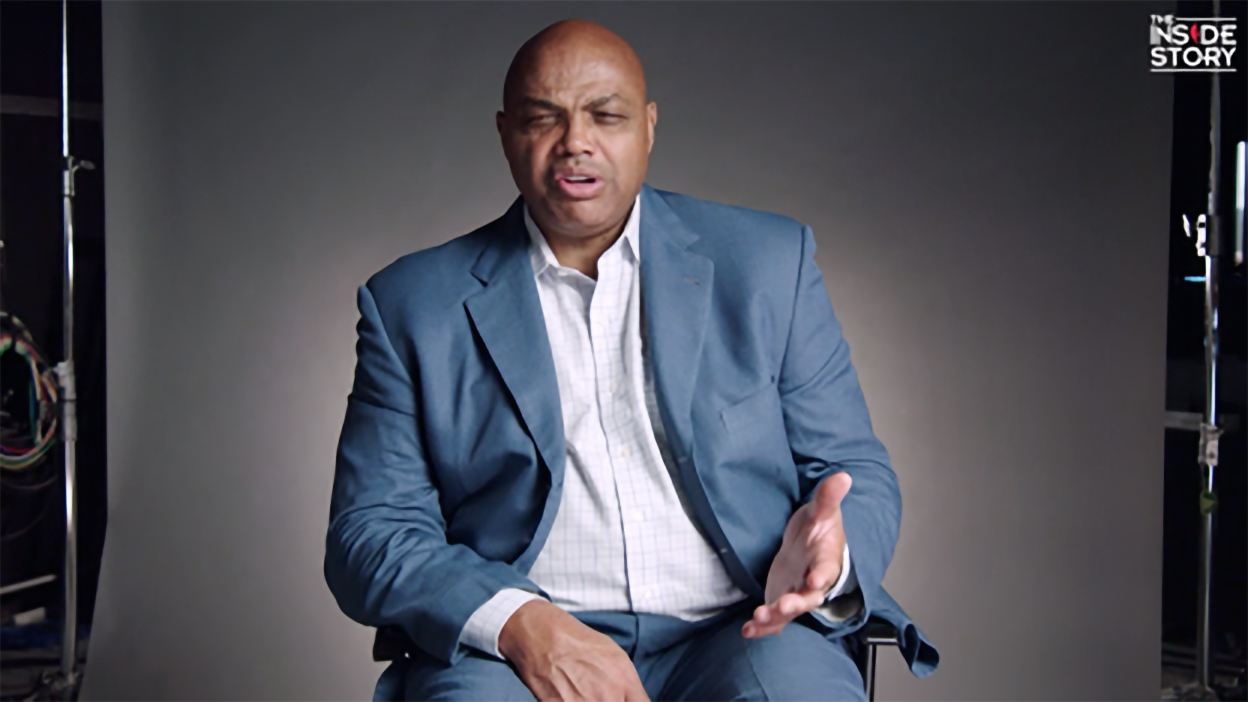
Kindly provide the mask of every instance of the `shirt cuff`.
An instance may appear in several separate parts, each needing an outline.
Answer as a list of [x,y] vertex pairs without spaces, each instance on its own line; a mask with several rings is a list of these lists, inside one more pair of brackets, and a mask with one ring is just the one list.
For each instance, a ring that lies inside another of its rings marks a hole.
[[841,574],[837,582],[825,598],[824,603],[814,610],[831,622],[844,622],[861,612],[864,604],[855,572],[850,559],[848,545],[846,545],[843,554]]
[[469,618],[461,632],[459,643],[469,646],[497,658],[505,660],[498,649],[498,639],[502,629],[510,617],[520,606],[534,599],[544,599],[540,594],[515,588],[505,588],[497,593],[489,600],[478,608]]
[[856,575],[853,570],[850,555],[848,542],[843,549],[842,566],[839,578],[833,587],[825,597],[825,602],[828,602],[844,594],[851,592],[856,589],[858,585]]

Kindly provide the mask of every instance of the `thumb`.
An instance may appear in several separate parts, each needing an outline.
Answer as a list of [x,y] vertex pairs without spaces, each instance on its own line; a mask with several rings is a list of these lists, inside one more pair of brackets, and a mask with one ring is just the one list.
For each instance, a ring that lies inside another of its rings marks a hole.
[[833,517],[839,508],[842,501],[849,491],[853,480],[847,472],[839,472],[827,476],[816,489],[813,501],[815,502],[814,513],[812,517],[813,521],[819,521]]

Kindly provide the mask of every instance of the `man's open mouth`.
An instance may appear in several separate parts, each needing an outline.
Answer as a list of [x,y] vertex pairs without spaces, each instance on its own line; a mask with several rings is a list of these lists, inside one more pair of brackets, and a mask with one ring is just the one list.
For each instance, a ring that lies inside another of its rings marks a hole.
[[561,192],[564,196],[574,199],[588,199],[597,195],[602,189],[604,183],[602,179],[596,176],[586,175],[564,175],[555,178]]

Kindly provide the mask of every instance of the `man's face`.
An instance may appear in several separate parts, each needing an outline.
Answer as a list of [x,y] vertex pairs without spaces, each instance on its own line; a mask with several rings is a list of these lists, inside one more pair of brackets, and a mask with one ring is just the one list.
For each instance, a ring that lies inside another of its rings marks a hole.
[[644,101],[644,79],[630,63],[592,46],[547,48],[531,63],[511,101],[497,117],[497,124],[512,175],[534,218],[547,235],[586,238],[606,233],[622,223],[644,181],[654,137],[657,107]]

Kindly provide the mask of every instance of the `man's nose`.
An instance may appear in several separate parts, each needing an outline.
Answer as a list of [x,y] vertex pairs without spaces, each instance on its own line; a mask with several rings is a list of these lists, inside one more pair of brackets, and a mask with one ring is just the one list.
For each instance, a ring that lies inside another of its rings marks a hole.
[[582,114],[572,114],[569,119],[561,143],[566,155],[575,156],[587,153],[592,153],[592,146],[591,135],[592,125],[588,117]]

